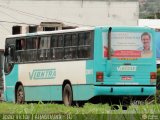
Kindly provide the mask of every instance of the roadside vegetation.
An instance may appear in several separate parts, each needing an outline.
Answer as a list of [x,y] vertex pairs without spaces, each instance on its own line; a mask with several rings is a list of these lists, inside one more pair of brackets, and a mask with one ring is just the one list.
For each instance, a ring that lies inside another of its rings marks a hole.
[[[120,104],[120,105],[113,104],[113,105],[98,103],[100,104],[84,103],[86,104],[82,107],[74,106],[71,107],[67,106],[62,105],[64,104],[46,103],[41,102],[37,103],[19,104],[12,103],[8,103],[4,102],[0,103],[0,114],[7,114],[34,115],[38,114],[39,115],[59,115],[61,116],[60,119],[70,119],[97,120],[97,119],[102,120],[107,118],[112,120],[113,119],[127,119],[125,120],[132,119],[136,120],[135,119],[139,120],[145,118],[145,119],[151,117],[155,119],[159,119],[160,117],[160,104],[157,103],[156,99],[152,100],[150,101],[152,102],[143,103],[141,104],[140,102],[134,103],[134,102],[130,104],[127,110],[123,110],[123,105]],[[33,120],[36,119],[42,119],[39,117],[37,118],[32,118]]]

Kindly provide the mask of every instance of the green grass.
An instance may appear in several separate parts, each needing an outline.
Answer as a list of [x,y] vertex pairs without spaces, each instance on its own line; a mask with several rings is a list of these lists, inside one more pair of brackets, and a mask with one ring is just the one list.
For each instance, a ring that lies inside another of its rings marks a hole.
[[63,104],[49,104],[51,103],[45,104],[41,102],[34,104],[33,103],[20,105],[21,104],[7,103],[4,102],[0,103],[0,113],[3,114],[28,114],[32,115],[39,114],[49,114],[49,115],[53,114],[57,114],[64,115],[65,117],[61,117],[66,120],[65,115],[71,115],[72,117],[72,119],[81,119],[86,120],[90,119],[91,120],[95,120],[99,119],[99,120],[108,118],[109,119],[120,119],[118,120],[124,119],[122,120],[135,119],[140,120],[142,119],[142,115],[157,115],[154,117],[158,118],[156,117],[160,118],[160,114],[158,117],[158,115],[160,112],[160,104],[155,103],[155,104],[136,105],[131,104],[127,110],[122,110],[122,106],[121,105],[117,105],[117,107],[120,109],[116,110],[111,110],[111,106],[110,106],[107,104],[96,104],[86,103],[83,107],[79,107],[75,106],[71,107],[64,106]]
[[0,103],[0,113],[4,113],[27,114],[40,114],[44,113],[49,114],[57,113],[66,114],[70,113],[71,114],[103,114],[107,112],[108,111],[105,111],[110,109],[110,106],[107,104],[95,104],[87,103],[82,107],[72,106],[74,107],[65,106],[62,104],[45,104],[41,102],[40,102],[37,104],[29,103],[31,104],[21,104],[23,105],[11,103],[7,103],[3,102],[5,103]]

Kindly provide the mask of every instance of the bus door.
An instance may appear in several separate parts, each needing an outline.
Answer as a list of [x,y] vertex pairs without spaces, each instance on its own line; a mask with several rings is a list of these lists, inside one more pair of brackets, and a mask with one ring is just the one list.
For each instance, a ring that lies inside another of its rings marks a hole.
[[4,68],[5,73],[9,73],[13,67],[15,58],[14,52],[15,54],[14,50],[15,52],[15,45],[8,45],[5,49],[5,51],[4,56],[5,54]]

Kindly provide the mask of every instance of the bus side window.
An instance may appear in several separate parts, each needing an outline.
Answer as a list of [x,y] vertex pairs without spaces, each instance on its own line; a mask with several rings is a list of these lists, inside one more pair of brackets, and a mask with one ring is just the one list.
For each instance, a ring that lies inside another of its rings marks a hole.
[[83,33],[79,33],[79,34],[78,38],[79,36],[78,41],[78,45],[81,46],[79,45],[84,45],[85,34]]
[[86,32],[85,35],[84,45],[85,45],[84,49],[85,53],[84,51],[84,57],[86,58],[90,58],[91,56],[91,32]]
[[51,38],[51,59],[55,59],[55,48],[59,46],[57,45],[58,43],[57,39],[58,41],[58,36],[57,35],[53,35]]
[[7,61],[9,61],[10,63],[11,59],[11,47],[9,46],[7,46],[5,50],[5,55],[7,59]]
[[64,37],[64,59],[71,59],[72,58],[71,49],[71,34],[66,34]]
[[83,52],[83,46],[81,45],[84,45],[84,33],[79,33],[78,44],[78,58],[84,58],[83,55],[84,55]]
[[35,37],[37,38],[34,38],[34,49],[38,49],[39,47],[39,41],[40,43],[39,37]]
[[87,32],[85,38],[84,44],[87,45],[91,45],[91,33],[89,32]]
[[5,58],[4,65],[4,69],[6,73],[9,73],[13,67],[15,61],[14,57],[15,45],[8,45],[5,49]]
[[55,58],[58,59],[63,59],[64,55],[64,48],[63,50],[64,42],[63,35],[58,35],[57,44],[57,48],[55,48]]
[[14,59],[14,49],[15,51],[14,46],[10,46],[8,49],[10,58],[10,62],[11,60],[13,63]]
[[48,36],[44,36],[40,38],[40,44],[39,55],[39,59],[42,60],[49,60],[50,58],[50,49],[49,51],[50,47],[50,37]]
[[54,59],[52,60],[57,59],[62,59],[63,57],[63,35],[53,35],[51,41],[51,59]]
[[26,39],[26,53],[25,51],[26,56],[24,57],[26,57],[25,61],[33,61],[31,60],[33,55],[32,54],[33,45],[33,41],[31,37],[27,38]]
[[72,48],[71,55],[72,53],[72,58],[77,58],[78,57],[77,52],[77,47],[78,43],[76,42],[78,42],[78,38],[77,34],[73,34],[72,37]]
[[73,59],[77,58],[77,47],[78,43],[77,45],[78,38],[76,33],[74,33],[66,35],[64,42],[65,41],[64,51],[65,51],[64,55],[65,53],[64,59]]
[[63,59],[63,55],[64,57],[63,52],[64,52],[63,47],[63,35],[61,34],[62,35],[58,34],[60,35],[56,34],[58,35],[53,35],[51,39],[51,59],[54,60],[58,60]]
[[16,40],[16,50],[24,50],[25,48],[25,39],[20,39]]
[[91,37],[90,32],[82,32],[84,33],[79,33],[78,44],[78,58],[90,58],[91,56]]
[[23,38],[21,39],[16,40],[16,61],[19,62],[24,62],[25,60],[25,51],[24,51],[26,46],[25,41],[25,39]]
[[34,37],[30,38],[27,38],[26,44],[27,43],[26,55],[27,57],[26,56],[26,61],[35,61],[33,62],[37,61],[37,55],[38,41],[38,37]]

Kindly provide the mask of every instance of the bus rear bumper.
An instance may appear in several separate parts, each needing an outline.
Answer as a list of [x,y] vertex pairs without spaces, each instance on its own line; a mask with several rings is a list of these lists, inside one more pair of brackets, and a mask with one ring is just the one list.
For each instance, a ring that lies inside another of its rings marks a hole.
[[125,95],[130,96],[146,96],[155,95],[156,93],[156,86],[93,86],[95,87],[94,91],[95,89],[94,93],[95,91],[95,96],[100,95],[116,95],[114,96],[122,95],[127,96]]

